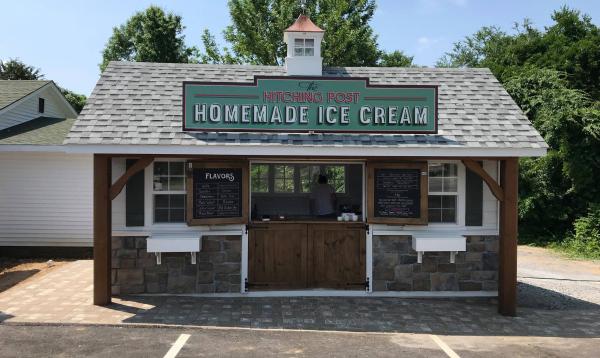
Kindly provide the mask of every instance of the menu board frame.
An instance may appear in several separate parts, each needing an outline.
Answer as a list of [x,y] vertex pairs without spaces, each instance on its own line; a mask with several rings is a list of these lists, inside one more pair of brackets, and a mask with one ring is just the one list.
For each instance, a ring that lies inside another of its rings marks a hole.
[[[367,165],[367,223],[384,224],[415,225],[428,225],[428,167],[427,162],[403,162],[397,163],[369,162]],[[376,216],[375,207],[375,169],[418,169],[421,171],[420,180],[420,216],[416,218],[383,217]]]
[[[237,161],[233,162],[223,161],[191,161],[186,164],[187,170],[187,222],[189,226],[224,224],[247,224],[249,216],[249,172],[248,168],[249,164],[247,161]],[[194,169],[241,169],[242,173],[242,199],[241,208],[242,215],[233,217],[207,218],[198,218],[194,217],[194,184],[193,175]]]

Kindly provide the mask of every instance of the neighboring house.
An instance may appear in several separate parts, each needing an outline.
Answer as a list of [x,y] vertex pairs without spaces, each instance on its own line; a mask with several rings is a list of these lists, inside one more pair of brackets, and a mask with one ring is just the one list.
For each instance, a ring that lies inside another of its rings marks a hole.
[[92,165],[91,156],[83,154],[67,154],[62,143],[78,114],[67,101],[53,81],[32,81],[0,80],[0,246],[91,246],[92,180]]

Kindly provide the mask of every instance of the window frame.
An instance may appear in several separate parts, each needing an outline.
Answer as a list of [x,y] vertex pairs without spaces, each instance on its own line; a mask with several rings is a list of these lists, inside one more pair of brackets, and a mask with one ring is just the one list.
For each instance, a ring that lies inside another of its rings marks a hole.
[[[293,53],[294,57],[314,57],[315,55],[315,45],[316,41],[314,38],[308,37],[304,37],[300,38],[296,38],[294,39],[293,48]],[[312,46],[307,46],[306,43],[307,40],[312,40],[313,42]],[[312,54],[308,55],[306,54],[308,49],[312,50]],[[298,46],[296,42],[298,41],[300,40],[302,41],[302,45]],[[302,54],[298,54],[297,55],[296,50],[301,49]]]
[[434,195],[456,195],[456,221],[451,223],[445,222],[428,222],[428,226],[443,227],[465,227],[465,202],[466,198],[465,177],[465,168],[461,161],[455,160],[431,160],[427,162],[428,172],[428,179],[430,171],[429,170],[430,166],[438,164],[455,164],[457,167],[457,192],[435,192],[429,191],[429,184],[428,187],[428,192],[427,196]]
[[43,114],[45,113],[45,98],[39,97],[38,98],[38,113]]
[[[336,195],[344,196],[348,194],[348,171],[346,166],[354,163],[327,163],[321,162],[317,163],[305,162],[300,163],[280,162],[252,162],[249,164],[250,186],[250,195],[275,195],[279,196],[294,195],[304,195],[308,196],[311,192],[310,191],[306,192],[302,190],[302,181],[301,172],[303,167],[319,167],[319,172],[325,171],[327,167],[341,166],[344,167],[344,192],[336,192]],[[275,191],[275,166],[280,165],[290,166],[295,169],[292,177],[294,182],[294,190],[289,192]],[[252,182],[252,165],[266,165],[269,167],[268,174],[268,186],[267,191],[254,192]]]
[[[148,197],[145,198],[148,206],[145,215],[145,222],[146,222],[153,226],[161,226],[165,225],[169,226],[186,224],[187,220],[187,195],[186,164],[186,159],[175,159],[161,158],[159,159],[155,159],[152,164],[148,166],[148,174],[146,178],[146,184],[149,189],[148,191]],[[180,162],[183,164],[183,168],[184,190],[173,190],[155,191],[154,186],[154,167],[157,162]],[[155,195],[162,195],[160,194],[169,195],[177,195],[184,194],[184,220],[175,222],[156,222],[155,217]]]

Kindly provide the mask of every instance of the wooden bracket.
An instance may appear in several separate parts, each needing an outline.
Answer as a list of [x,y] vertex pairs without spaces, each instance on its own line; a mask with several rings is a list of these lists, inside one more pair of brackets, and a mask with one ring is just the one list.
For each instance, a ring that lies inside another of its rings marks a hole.
[[135,162],[131,167],[126,170],[126,172],[113,183],[109,190],[110,201],[111,200],[115,199],[123,189],[129,179],[134,175],[143,170],[154,161],[154,157],[142,157]]
[[500,185],[487,173],[479,163],[472,159],[462,159],[462,163],[469,169],[479,176],[484,181],[491,191],[494,196],[501,202],[504,201],[504,191]]

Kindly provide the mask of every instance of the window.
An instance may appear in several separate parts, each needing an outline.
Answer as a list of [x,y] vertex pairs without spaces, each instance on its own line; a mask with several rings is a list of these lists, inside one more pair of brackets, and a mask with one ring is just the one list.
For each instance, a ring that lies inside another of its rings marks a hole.
[[428,208],[429,223],[457,223],[458,184],[458,171],[457,164],[451,163],[431,163],[429,166],[429,185]]
[[265,164],[260,164],[256,165],[253,165],[251,169],[251,178],[252,192],[261,193],[265,193],[269,191],[269,165]]
[[317,183],[320,172],[320,166],[314,166],[308,165],[300,167],[300,189],[302,193],[311,193],[313,186]]
[[291,165],[274,165],[274,191],[280,193],[293,193],[295,190],[294,179],[295,167]]
[[294,44],[294,56],[314,56],[314,39],[295,39]]
[[185,162],[172,162],[163,161],[154,163],[153,176],[153,191],[154,223],[174,223],[185,222],[186,197],[185,178]]
[[325,167],[325,173],[328,179],[328,183],[334,188],[336,193],[345,193],[346,191],[345,185],[346,181],[345,168],[346,167],[338,165],[336,166],[329,166]]
[[38,98],[38,112],[40,113],[44,113],[45,109],[45,99],[43,98]]

